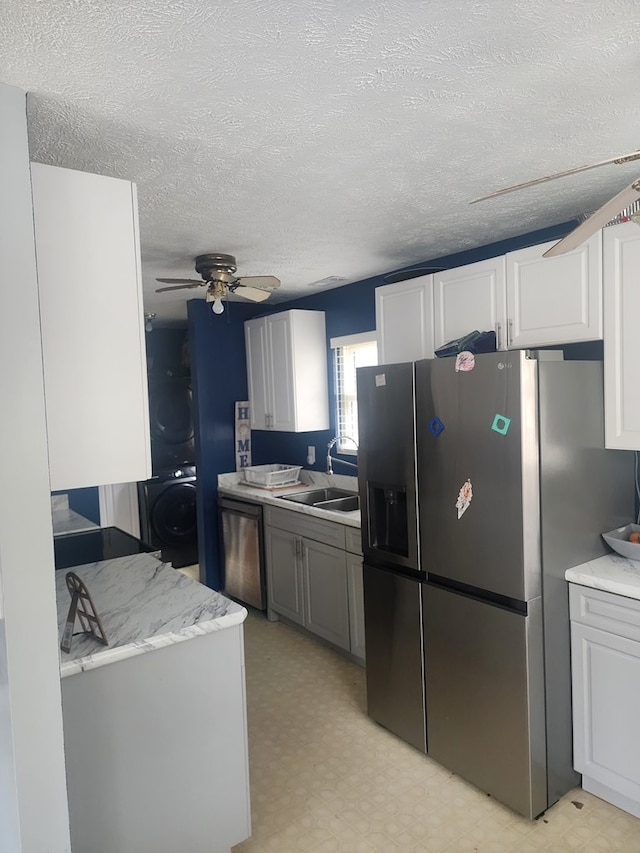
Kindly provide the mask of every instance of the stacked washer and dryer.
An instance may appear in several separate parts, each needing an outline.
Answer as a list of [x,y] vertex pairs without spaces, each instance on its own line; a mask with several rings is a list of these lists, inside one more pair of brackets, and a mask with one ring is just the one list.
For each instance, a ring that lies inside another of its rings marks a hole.
[[147,333],[147,350],[151,447],[153,478],[138,484],[141,538],[150,547],[161,550],[163,562],[170,562],[176,569],[198,563],[196,507],[196,479],[195,452],[190,365],[186,330],[174,329],[158,329]]

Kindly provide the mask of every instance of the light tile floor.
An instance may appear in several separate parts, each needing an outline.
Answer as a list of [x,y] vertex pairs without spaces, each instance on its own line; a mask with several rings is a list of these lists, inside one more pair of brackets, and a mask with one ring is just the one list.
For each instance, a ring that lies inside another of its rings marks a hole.
[[200,580],[199,564],[195,564],[189,566],[183,567],[176,570],[197,581],[201,581]]
[[253,837],[234,848],[234,853],[299,853],[307,850],[316,853],[445,853],[570,853],[640,853],[640,821],[578,788],[572,791],[535,822],[521,818],[372,722],[366,715],[364,670],[316,641],[280,623],[271,623],[253,611],[245,623],[245,635]]

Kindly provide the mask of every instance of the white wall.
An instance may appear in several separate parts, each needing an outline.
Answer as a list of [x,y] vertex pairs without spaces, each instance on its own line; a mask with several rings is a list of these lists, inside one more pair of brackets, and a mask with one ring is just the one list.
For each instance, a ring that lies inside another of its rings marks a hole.
[[4,661],[0,668],[0,695],[5,702],[0,713],[2,779],[6,788],[9,824],[0,828],[0,850],[13,853],[19,829],[22,853],[69,853],[70,845],[64,758],[54,583],[53,547],[42,367],[42,359],[26,122],[26,97],[23,91],[0,84],[0,355],[2,415],[2,439],[0,443],[0,577],[4,608]]
[[10,707],[9,702],[9,689],[7,665],[6,642],[4,620],[0,618],[0,849],[5,853],[20,853],[20,841],[18,807]]

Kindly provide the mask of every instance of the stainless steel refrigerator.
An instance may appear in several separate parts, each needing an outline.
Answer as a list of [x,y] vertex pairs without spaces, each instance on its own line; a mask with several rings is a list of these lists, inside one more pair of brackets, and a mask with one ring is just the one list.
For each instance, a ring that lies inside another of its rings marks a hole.
[[568,596],[564,570],[606,552],[599,534],[627,522],[634,516],[632,454],[603,449],[602,363],[563,361],[556,355],[515,351],[359,369],[358,378],[360,445],[359,457],[363,537],[368,709],[372,717],[456,773],[527,817],[536,817],[580,780],[572,767],[572,755]]

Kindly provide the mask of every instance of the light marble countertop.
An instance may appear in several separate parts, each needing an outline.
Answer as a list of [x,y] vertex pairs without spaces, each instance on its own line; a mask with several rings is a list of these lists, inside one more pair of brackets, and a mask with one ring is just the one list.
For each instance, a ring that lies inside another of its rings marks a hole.
[[52,509],[52,524],[54,536],[69,533],[79,532],[94,529],[98,529],[99,525],[96,524],[67,507],[68,508]]
[[361,515],[360,510],[349,512],[332,511],[282,499],[284,495],[293,494],[316,488],[336,487],[354,492],[358,492],[358,481],[356,477],[337,474],[329,475],[322,472],[303,470],[300,475],[301,485],[284,487],[275,491],[265,489],[244,483],[240,472],[218,474],[218,488],[219,494],[246,500],[252,502],[275,506],[357,528],[361,527]]
[[569,582],[617,594],[636,599],[640,599],[640,561],[631,560],[613,552],[569,569],[565,573],[565,579]]
[[[147,554],[139,554],[84,565],[71,569],[85,582],[110,645],[104,646],[91,635],[80,634],[73,637],[70,654],[60,651],[60,677],[69,676],[239,624],[246,618],[247,612],[244,607],[164,564]],[[59,635],[60,643],[71,600],[65,581],[67,570],[58,570],[55,574]],[[76,618],[75,631],[82,630]]]

